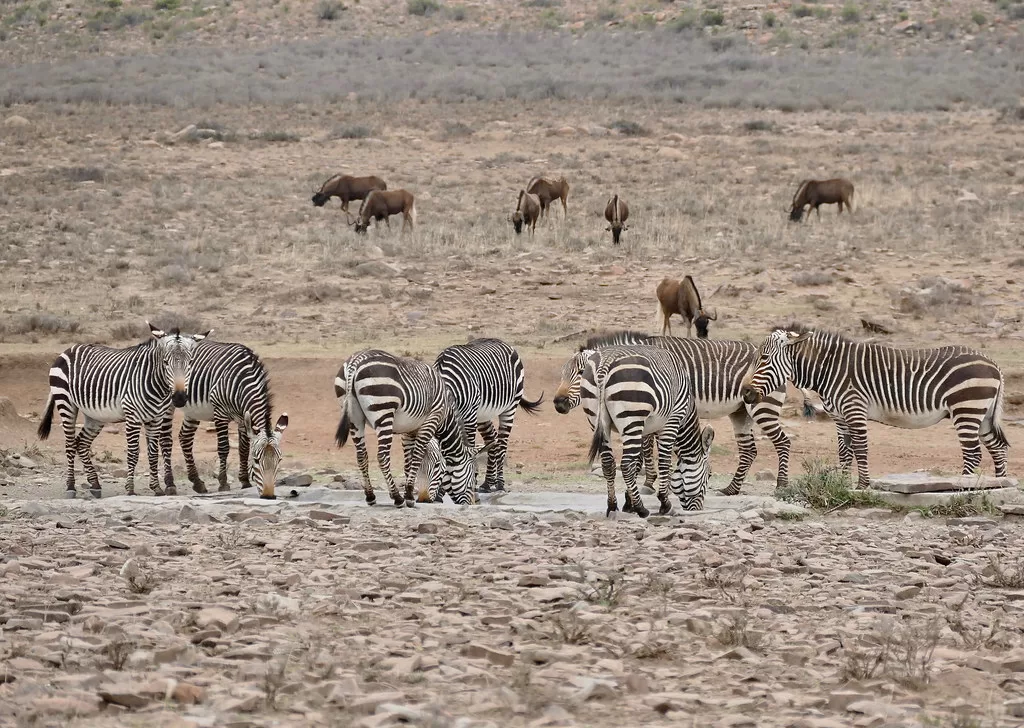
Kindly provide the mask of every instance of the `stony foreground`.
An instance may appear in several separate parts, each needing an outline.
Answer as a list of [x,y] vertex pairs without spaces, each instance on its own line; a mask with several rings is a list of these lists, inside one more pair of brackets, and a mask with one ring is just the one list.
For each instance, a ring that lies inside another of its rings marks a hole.
[[1014,726],[1024,722],[1024,529],[1016,518],[927,520],[872,511],[793,521],[776,509],[712,511],[699,518],[605,519],[602,514],[573,510],[420,507],[407,511],[345,503],[260,502],[245,498],[118,498],[97,501],[9,501],[0,507],[0,724],[48,726],[465,726],[621,726],[671,724],[721,726]]

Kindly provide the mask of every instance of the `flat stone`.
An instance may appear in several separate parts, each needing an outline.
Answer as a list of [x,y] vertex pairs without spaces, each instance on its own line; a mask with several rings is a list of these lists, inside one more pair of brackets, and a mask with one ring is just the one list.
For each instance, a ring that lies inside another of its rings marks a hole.
[[905,494],[958,491],[984,490],[1002,488],[1018,488],[1018,482],[1016,478],[985,476],[939,476],[921,472],[913,472],[888,475],[872,480],[872,487],[883,491]]
[[506,667],[512,666],[516,660],[514,654],[490,648],[484,645],[473,643],[463,647],[461,652],[463,655],[472,659],[487,659],[489,662]]
[[98,694],[104,701],[125,707],[130,709],[141,708],[152,702],[151,698],[141,693],[141,686],[137,686],[130,684],[117,684],[102,687],[98,690]]
[[196,618],[196,625],[201,630],[207,629],[212,627],[228,633],[234,632],[238,628],[239,620],[238,616],[232,611],[228,609],[219,607],[201,609]]

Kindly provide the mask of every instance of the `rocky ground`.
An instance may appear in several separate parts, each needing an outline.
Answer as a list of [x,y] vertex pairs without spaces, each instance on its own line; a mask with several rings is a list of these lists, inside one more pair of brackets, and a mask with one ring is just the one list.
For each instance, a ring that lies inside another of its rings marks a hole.
[[0,543],[6,544],[0,572],[0,724],[47,726],[282,726],[315,725],[529,726],[671,724],[736,726],[1012,726],[1024,721],[1024,552],[1020,521],[1009,518],[924,519],[871,511],[807,518],[764,506],[751,510],[710,509],[700,517],[608,520],[585,509],[527,511],[508,506],[388,508],[345,502],[269,503],[239,498],[119,498],[96,501],[6,501],[0,519]]

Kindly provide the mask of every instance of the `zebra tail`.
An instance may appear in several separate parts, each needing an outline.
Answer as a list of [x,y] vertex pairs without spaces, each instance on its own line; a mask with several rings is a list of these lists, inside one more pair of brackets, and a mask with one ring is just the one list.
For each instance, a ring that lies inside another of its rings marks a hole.
[[997,441],[1000,445],[1007,448],[1010,446],[1002,426],[1003,402],[1005,385],[1001,379],[993,405],[988,414],[990,430]]
[[47,440],[50,434],[55,406],[56,401],[52,394],[48,398],[47,407],[44,414],[37,431],[37,435],[40,440]]
[[519,405],[526,413],[533,415],[537,414],[544,399],[543,391],[537,400],[531,402],[524,397],[520,401]]
[[588,454],[588,466],[591,466],[598,457],[601,451],[608,439],[610,428],[610,418],[605,401],[605,383],[603,378],[598,386],[596,420],[590,448]]
[[[341,406],[342,414],[335,435],[335,441],[338,448],[343,448],[347,441],[351,427],[350,407],[359,407],[358,399],[354,396],[353,387],[352,374],[346,364],[344,369],[345,385],[345,399]],[[339,385],[335,384],[336,393]]]

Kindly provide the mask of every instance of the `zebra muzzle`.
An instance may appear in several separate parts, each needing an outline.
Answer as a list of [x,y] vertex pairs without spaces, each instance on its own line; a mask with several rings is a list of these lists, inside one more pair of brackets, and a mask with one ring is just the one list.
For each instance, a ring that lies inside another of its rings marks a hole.
[[751,405],[758,403],[762,397],[755,388],[749,385],[745,385],[742,390],[742,396],[743,400],[746,404]]
[[185,391],[174,391],[171,398],[172,402],[175,407],[180,408],[184,407],[187,403],[187,396]]

